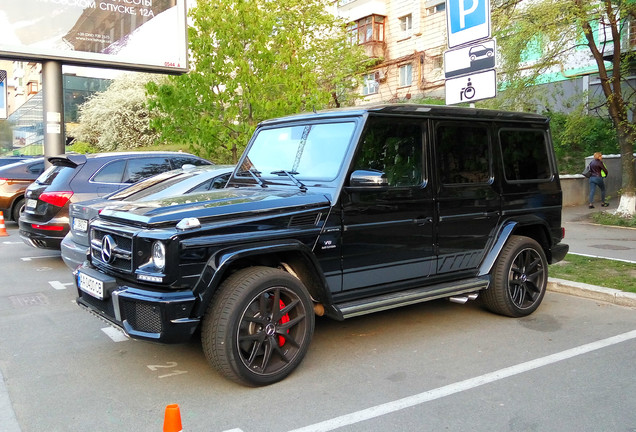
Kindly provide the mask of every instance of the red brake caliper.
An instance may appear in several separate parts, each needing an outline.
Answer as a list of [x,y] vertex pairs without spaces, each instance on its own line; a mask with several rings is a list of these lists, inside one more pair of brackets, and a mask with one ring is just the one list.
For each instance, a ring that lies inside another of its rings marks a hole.
[[[287,323],[291,320],[290,319],[288,314],[286,314],[280,318],[279,324],[283,324]],[[285,344],[285,340],[286,341],[284,337],[279,335],[278,337],[279,341],[279,346],[283,347],[282,346]],[[281,311],[285,308],[285,303],[281,300],[279,300],[279,305]],[[287,333],[289,333],[289,330],[287,330]]]

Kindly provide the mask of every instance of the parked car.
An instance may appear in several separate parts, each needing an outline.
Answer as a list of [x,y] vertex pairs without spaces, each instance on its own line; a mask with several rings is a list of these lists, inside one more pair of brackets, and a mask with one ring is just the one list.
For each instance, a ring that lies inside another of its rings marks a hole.
[[508,317],[524,317],[534,312],[542,303],[548,280],[548,266],[563,259],[568,250],[561,224],[562,192],[547,118],[541,115],[444,106],[396,104],[335,110],[269,120],[258,125],[226,188],[206,193],[205,200],[173,199],[171,204],[127,204],[103,210],[90,226],[91,258],[76,270],[79,304],[124,330],[132,338],[167,343],[183,342],[199,334],[205,356],[218,371],[231,380],[250,386],[267,385],[286,378],[301,362],[311,343],[316,313],[338,320],[445,297],[460,304],[480,297],[486,309]]
[[211,162],[188,153],[174,152],[120,152],[118,153],[78,154],[68,154],[47,158],[52,165],[25,191],[25,206],[19,222],[19,234],[26,243],[34,247],[59,249],[62,240],[69,230],[69,219],[68,214],[69,204],[107,195],[124,187],[156,174],[178,168],[185,164],[210,166]]
[[33,159],[33,157],[31,156],[4,156],[0,157],[0,167],[22,161],[22,160]]
[[32,184],[43,172],[45,167],[44,158],[28,158],[2,166],[0,166],[0,211],[2,211],[5,218],[18,222],[24,203],[24,194],[28,186]]
[[159,200],[163,203],[170,204],[174,201],[171,197],[194,193],[199,193],[224,187],[234,169],[234,165],[208,165],[196,167],[187,165],[182,168],[155,175],[102,198],[97,198],[76,203],[71,203],[69,208],[70,222],[70,230],[63,239],[61,243],[61,255],[64,262],[73,271],[86,260],[89,249],[88,227],[91,220],[98,216],[99,212],[103,209],[126,203]]

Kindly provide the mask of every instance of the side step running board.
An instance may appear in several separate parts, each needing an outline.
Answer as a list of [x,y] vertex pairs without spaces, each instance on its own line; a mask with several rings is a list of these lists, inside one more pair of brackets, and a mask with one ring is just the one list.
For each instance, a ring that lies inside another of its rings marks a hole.
[[418,303],[448,297],[453,297],[458,300],[467,299],[462,303],[476,298],[476,291],[482,290],[487,288],[489,284],[489,280],[484,278],[472,278],[457,283],[457,281],[402,291],[341,303],[334,306],[344,319],[380,311]]

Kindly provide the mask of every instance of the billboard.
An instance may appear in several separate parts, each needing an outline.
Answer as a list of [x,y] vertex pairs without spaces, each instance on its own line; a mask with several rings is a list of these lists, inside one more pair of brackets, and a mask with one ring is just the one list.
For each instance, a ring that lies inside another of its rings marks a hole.
[[0,11],[0,57],[12,60],[22,59],[39,62],[47,60],[58,60],[65,64],[172,73],[183,73],[187,71],[186,0],[2,0]]

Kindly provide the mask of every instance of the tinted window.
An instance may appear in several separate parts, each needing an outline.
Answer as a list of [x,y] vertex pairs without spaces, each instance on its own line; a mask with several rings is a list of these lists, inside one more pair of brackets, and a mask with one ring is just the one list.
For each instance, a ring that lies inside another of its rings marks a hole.
[[489,158],[488,132],[485,127],[473,126],[467,126],[463,124],[445,124],[437,128],[437,151],[439,162],[440,181],[444,184],[480,183],[490,181]]
[[92,179],[92,181],[96,182],[105,183],[122,183],[122,176],[126,166],[126,160],[120,160],[118,161],[110,162],[104,166],[96,173]]
[[172,156],[171,159],[173,168],[181,168],[185,164],[191,164],[197,166],[206,165],[210,165],[211,162],[202,159],[185,156]]
[[49,186],[55,184],[53,185],[58,185],[62,184],[67,185],[68,183],[75,173],[75,168],[62,166],[51,166],[39,176],[36,180],[37,184]]
[[422,181],[422,130],[419,122],[415,121],[383,118],[371,118],[364,132],[359,152],[356,156],[353,168],[355,170],[373,170],[385,173],[389,186],[401,186],[420,185]]
[[167,171],[172,170],[168,159],[161,157],[149,158],[129,159],[123,179],[123,183],[134,183],[145,178]]
[[547,179],[551,178],[551,173],[548,154],[548,149],[544,132],[536,130],[504,129],[499,132],[500,143],[502,151],[505,178],[510,181],[536,180]]

